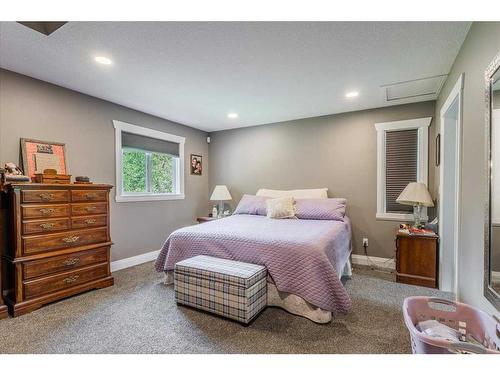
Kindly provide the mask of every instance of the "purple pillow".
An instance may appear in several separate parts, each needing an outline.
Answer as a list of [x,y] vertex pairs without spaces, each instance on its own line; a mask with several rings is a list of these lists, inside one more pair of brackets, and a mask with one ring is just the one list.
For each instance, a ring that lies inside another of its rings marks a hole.
[[343,221],[346,209],[346,199],[342,198],[331,198],[327,199],[296,199],[296,217],[300,219],[321,220],[330,220]]
[[259,196],[249,195],[245,194],[241,199],[233,214],[242,214],[257,215],[266,216],[267,211],[266,208],[266,201],[270,198]]

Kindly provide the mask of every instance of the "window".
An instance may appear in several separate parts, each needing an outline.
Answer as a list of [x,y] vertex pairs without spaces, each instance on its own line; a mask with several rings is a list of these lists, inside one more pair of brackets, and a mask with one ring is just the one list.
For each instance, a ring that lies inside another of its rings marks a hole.
[[[424,118],[375,124],[377,135],[377,219],[395,220],[402,221],[413,220],[413,207],[399,204],[396,199],[409,182],[419,181],[428,184],[428,128],[433,118]],[[422,216],[426,217],[426,209],[424,208]]]
[[116,143],[116,202],[180,199],[184,199],[183,167],[184,163],[184,138],[166,133],[125,123],[114,120]]

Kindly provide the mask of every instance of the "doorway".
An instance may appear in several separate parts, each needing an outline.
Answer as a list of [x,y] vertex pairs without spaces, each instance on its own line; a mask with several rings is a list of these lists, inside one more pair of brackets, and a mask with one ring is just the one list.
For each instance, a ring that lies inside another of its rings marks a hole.
[[439,262],[440,266],[439,275],[440,280],[439,284],[441,290],[451,292],[458,298],[458,266],[460,205],[460,182],[462,123],[462,99],[463,77],[462,73],[440,111],[440,170],[439,199],[439,229],[440,243]]

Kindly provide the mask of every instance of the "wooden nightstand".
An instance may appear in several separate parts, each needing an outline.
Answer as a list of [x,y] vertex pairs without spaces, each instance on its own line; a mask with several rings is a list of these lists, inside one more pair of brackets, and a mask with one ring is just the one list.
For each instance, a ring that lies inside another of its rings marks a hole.
[[214,217],[210,217],[206,216],[208,217],[197,217],[197,219],[195,219],[199,222],[198,223],[210,222],[209,221],[217,220],[219,218]]
[[396,282],[429,287],[438,289],[439,252],[438,247],[439,236],[432,236],[411,235],[398,233],[396,237]]

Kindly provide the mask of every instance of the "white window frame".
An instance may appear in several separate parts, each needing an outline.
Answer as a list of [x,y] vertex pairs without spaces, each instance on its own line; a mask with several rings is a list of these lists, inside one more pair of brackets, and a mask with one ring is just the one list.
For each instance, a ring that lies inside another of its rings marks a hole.
[[[159,200],[174,200],[185,199],[184,188],[184,152],[185,138],[180,136],[127,123],[121,121],[113,120],[113,124],[115,129],[115,154],[116,168],[115,172],[116,178],[116,202],[158,201]],[[122,132],[130,133],[171,142],[179,144],[179,157],[176,164],[175,169],[174,183],[175,187],[175,193],[137,193],[123,192],[122,148]]]
[[[414,221],[414,215],[409,213],[390,213],[386,212],[386,201],[385,190],[386,176],[385,172],[386,166],[386,149],[385,145],[386,141],[386,132],[395,131],[418,129],[417,168],[417,182],[425,183],[428,187],[428,129],[432,121],[432,117],[425,118],[421,118],[392,122],[376,123],[375,126],[377,133],[377,208],[376,219],[384,220],[405,221]],[[423,220],[427,220],[427,209],[424,207],[422,211],[422,216]]]

